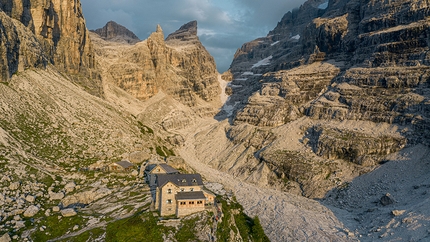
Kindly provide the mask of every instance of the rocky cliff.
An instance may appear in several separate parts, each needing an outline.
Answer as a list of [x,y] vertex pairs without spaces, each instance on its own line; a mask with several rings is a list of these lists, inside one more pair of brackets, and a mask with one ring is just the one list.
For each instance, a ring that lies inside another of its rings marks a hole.
[[[101,88],[97,73],[94,69],[95,64],[94,53],[82,12],[80,1],[74,1],[70,0],[66,1],[15,0],[13,1],[0,1],[0,8],[2,15],[2,36],[0,44],[2,50],[2,71],[1,75],[3,80],[9,79],[12,75],[18,71],[22,71],[27,68],[38,67],[45,67],[51,63],[61,70],[74,75],[74,80],[85,87],[94,94],[101,95]],[[88,78],[81,78],[82,74]]]
[[123,42],[123,41],[130,44],[134,44],[140,41],[140,40],[133,32],[129,30],[125,27],[121,25],[120,25],[113,21],[109,21],[103,28],[101,28],[91,31],[99,35],[102,39],[112,41],[116,41]]
[[[345,1],[309,0],[300,7],[286,14],[274,29],[266,36],[244,44],[236,53],[228,74],[233,77],[225,92],[231,94],[223,109],[218,115],[218,119],[229,118],[232,127],[226,129],[227,143],[225,148],[231,153],[240,153],[240,156],[223,155],[215,157],[205,154],[200,158],[252,181],[262,165],[270,167],[268,183],[280,180],[280,186],[292,192],[300,186],[302,195],[314,197],[323,196],[327,190],[361,173],[368,171],[384,160],[386,155],[420,143],[429,144],[429,76],[430,66],[429,57],[429,1],[411,1],[382,2],[353,0]],[[261,137],[260,132],[273,134]],[[339,177],[333,180],[333,174]],[[231,130],[240,135],[233,135]]]
[[[207,108],[212,109],[208,103],[219,103],[220,90],[218,80],[218,75],[213,57],[209,54],[200,42],[197,36],[197,22],[193,21],[183,26],[176,32],[171,34],[164,41],[164,34],[160,26],[145,40],[134,45],[123,45],[105,41],[93,35],[93,41],[96,46],[97,57],[104,71],[103,77],[107,81],[113,83],[139,100],[147,100],[160,92],[167,94],[184,104],[202,110],[198,112],[207,112]],[[214,109],[208,112],[213,113]]]

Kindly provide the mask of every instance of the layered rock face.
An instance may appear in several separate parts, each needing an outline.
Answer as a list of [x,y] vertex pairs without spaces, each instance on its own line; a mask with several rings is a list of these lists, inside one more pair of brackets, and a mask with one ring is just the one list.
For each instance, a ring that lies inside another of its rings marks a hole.
[[[401,0],[396,2],[345,0],[337,1],[309,0],[299,8],[285,15],[274,30],[265,37],[246,43],[237,51],[228,74],[234,76],[225,91],[231,95],[224,109],[234,111],[219,113],[219,119],[228,116],[235,129],[248,130],[250,125],[257,130],[271,131],[277,136],[270,144],[254,147],[251,153],[248,148],[247,157],[253,156],[252,162],[241,157],[211,157],[222,167],[226,164],[234,164],[233,173],[240,170],[245,171],[243,177],[252,177],[262,164],[267,165],[273,173],[266,174],[273,181],[277,178],[300,183],[302,194],[311,197],[324,195],[324,190],[337,185],[326,181],[330,174],[349,174],[338,179],[335,183],[366,171],[384,160],[386,155],[419,143],[429,144],[430,130],[428,113],[430,100],[429,78],[430,64],[429,59],[430,13],[428,1]],[[233,138],[228,142],[234,142],[236,147],[229,152],[244,152],[238,145],[242,143]],[[292,132],[295,127],[299,132]],[[338,164],[331,163],[338,160]]]
[[164,34],[160,26],[158,26],[156,32],[152,33],[149,38],[132,46],[128,45],[115,45],[111,42],[102,41],[95,36],[93,40],[96,43],[97,53],[104,69],[104,77],[112,82],[139,100],[146,100],[152,97],[161,91],[173,97],[188,106],[194,107],[203,102],[214,103],[219,102],[220,90],[218,80],[218,75],[213,57],[209,54],[200,42],[197,36],[197,22],[193,21],[183,26],[177,31],[164,40]]
[[[27,68],[38,67],[45,67],[48,63],[56,66],[60,70],[65,71],[71,74],[83,74],[94,80],[87,80],[87,78],[74,77],[75,81],[84,86],[93,94],[101,95],[101,89],[97,73],[94,69],[95,64],[94,53],[82,12],[80,1],[69,0],[65,1],[15,0],[13,1],[0,1],[0,8],[2,11],[2,25],[7,24],[0,29],[3,33],[0,45],[3,50],[2,58],[3,66],[1,75],[5,81],[19,70],[21,71]],[[13,34],[18,30],[18,35]]]
[[77,73],[86,68],[90,68],[94,67],[94,57],[91,42],[88,38],[88,33],[82,11],[80,1],[51,1],[29,0],[26,1],[18,0],[12,1],[4,1],[0,4],[2,11],[14,19],[20,21],[23,25],[31,30],[41,42],[51,63],[71,73]]
[[91,31],[97,34],[102,38],[105,40],[122,42],[124,41],[130,44],[134,44],[140,41],[140,40],[133,32],[129,30],[125,27],[116,23],[117,22],[111,21],[110,21],[102,28]]

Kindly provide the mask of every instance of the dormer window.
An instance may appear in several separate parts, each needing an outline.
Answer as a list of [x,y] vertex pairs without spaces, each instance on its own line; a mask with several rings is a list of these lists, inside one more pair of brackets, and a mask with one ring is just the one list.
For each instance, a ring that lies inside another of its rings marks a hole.
[[196,179],[193,179],[192,182],[195,183],[197,182]]
[[190,191],[194,191],[194,188],[190,188]]
[[180,191],[183,192],[184,190],[184,188],[181,188]]
[[182,179],[182,183],[186,183],[186,179]]

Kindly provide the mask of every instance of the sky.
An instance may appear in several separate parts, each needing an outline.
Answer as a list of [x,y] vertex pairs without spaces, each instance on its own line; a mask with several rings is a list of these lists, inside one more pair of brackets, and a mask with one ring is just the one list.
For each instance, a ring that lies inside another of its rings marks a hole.
[[88,29],[92,30],[103,27],[107,22],[112,20],[126,27],[143,40],[156,30],[157,23],[162,27],[165,37],[190,21],[197,20],[198,24],[198,35],[200,40],[216,61],[218,71],[222,73],[228,69],[233,59],[234,53],[245,43],[260,37],[266,36],[270,30],[274,29],[285,13],[303,4],[305,0],[81,0],[82,6]]

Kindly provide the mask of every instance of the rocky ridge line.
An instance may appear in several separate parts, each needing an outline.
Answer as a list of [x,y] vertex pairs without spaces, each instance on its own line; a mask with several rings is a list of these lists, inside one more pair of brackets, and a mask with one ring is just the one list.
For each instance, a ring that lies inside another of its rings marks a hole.
[[121,42],[125,41],[127,43],[131,44],[135,44],[141,40],[132,32],[125,27],[113,21],[109,21],[103,28],[100,28],[95,30],[91,30],[91,32],[93,32],[99,35],[102,39],[112,41]]

